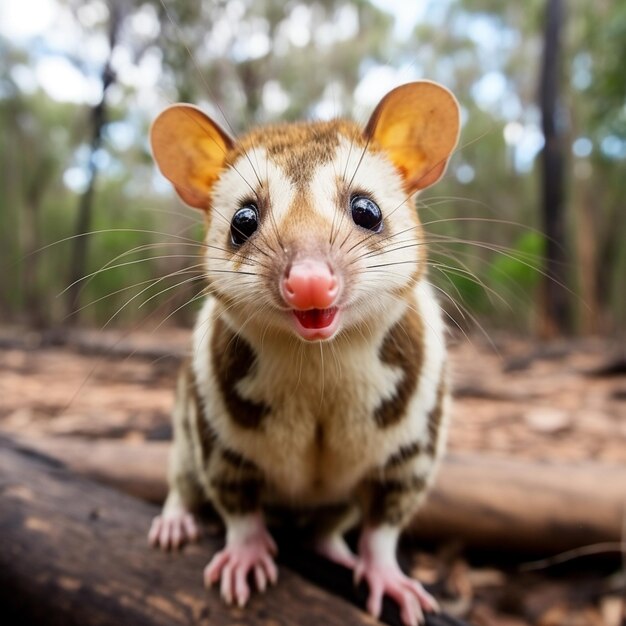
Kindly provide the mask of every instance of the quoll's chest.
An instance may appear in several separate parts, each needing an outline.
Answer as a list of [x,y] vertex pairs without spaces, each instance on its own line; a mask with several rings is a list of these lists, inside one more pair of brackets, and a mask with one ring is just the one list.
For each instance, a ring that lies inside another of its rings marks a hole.
[[257,353],[218,320],[214,325],[211,343],[211,381],[215,389],[209,412],[213,424],[227,444],[240,452],[260,467],[277,496],[308,502],[328,502],[345,497],[367,473],[382,465],[398,446],[423,435],[425,424],[424,402],[420,402],[419,373],[423,359],[419,324],[412,329],[406,322],[378,342],[351,343],[348,351],[319,345],[294,359],[273,348]]
[[[382,400],[382,394],[374,386],[384,380],[391,391],[399,374],[383,366],[375,381],[346,377],[326,382],[324,390],[305,383],[300,391],[295,386],[279,400],[272,403],[273,409],[267,416],[266,425],[258,434],[250,449],[278,492],[297,498],[326,501],[345,496],[364,475],[384,459],[388,434],[380,432],[373,419],[376,407]],[[259,380],[249,383],[249,389],[268,388]]]

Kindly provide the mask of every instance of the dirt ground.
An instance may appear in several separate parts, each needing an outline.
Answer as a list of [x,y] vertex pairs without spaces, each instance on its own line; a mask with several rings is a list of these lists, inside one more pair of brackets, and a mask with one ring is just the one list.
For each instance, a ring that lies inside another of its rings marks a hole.
[[[536,460],[565,461],[593,460],[626,465],[626,347],[607,340],[568,341],[547,346],[509,337],[493,337],[493,343],[453,337],[451,348],[456,398],[449,442],[451,450]],[[174,329],[125,333],[77,333],[62,343],[14,328],[0,329],[0,430],[22,435],[37,434],[158,440],[170,438],[170,415],[177,364],[188,348],[189,331]],[[478,626],[619,626],[625,623],[623,593],[626,575],[617,558],[597,561],[575,558],[568,566],[520,575],[517,563],[501,558],[489,561],[467,554],[452,544],[440,547],[436,553],[414,552],[414,570],[424,581],[438,584],[448,610]]]

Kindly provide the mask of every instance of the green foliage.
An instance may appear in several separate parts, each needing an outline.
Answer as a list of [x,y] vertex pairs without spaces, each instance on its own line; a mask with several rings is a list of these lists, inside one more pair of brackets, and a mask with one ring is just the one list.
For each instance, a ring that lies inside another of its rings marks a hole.
[[499,284],[506,288],[508,282],[512,282],[525,292],[530,293],[537,286],[541,276],[541,265],[544,246],[544,237],[538,232],[525,232],[515,243],[511,250],[497,255],[489,266],[488,275],[491,283],[497,291]]
[[[182,208],[155,173],[147,142],[149,123],[159,109],[174,101],[193,101],[218,118],[234,135],[252,125],[338,113],[365,119],[372,107],[363,103],[365,77],[375,69],[407,80],[423,77],[443,82],[457,94],[465,114],[460,146],[443,181],[420,196],[419,210],[431,243],[431,280],[450,297],[442,296],[451,315],[462,320],[458,308],[500,327],[528,327],[534,312],[542,249],[537,199],[539,184],[534,163],[538,147],[528,148],[540,125],[536,104],[545,0],[509,4],[492,0],[431,0],[410,37],[398,37],[393,16],[367,0],[282,1],[222,0],[215,2],[143,0],[123,3],[121,38],[114,54],[116,81],[107,98],[108,111],[95,194],[93,230],[85,276],[114,263],[83,283],[81,321],[91,324],[128,324],[152,314],[158,322],[193,298],[201,286],[185,270],[196,263],[196,249],[170,236],[180,232],[196,241],[201,237],[201,217]],[[68,285],[73,237],[91,138],[90,110],[94,102],[59,102],[50,96],[36,71],[42,58],[62,56],[82,75],[96,81],[106,57],[92,52],[106,43],[109,15],[100,1],[61,0],[57,7],[76,28],[65,48],[52,50],[38,42],[0,37],[0,267],[0,319],[28,319],[34,307],[43,323],[58,323],[66,315],[60,294]],[[584,203],[591,206],[598,261],[598,301],[616,320],[626,309],[624,290],[626,221],[623,205],[623,165],[626,154],[626,81],[622,66],[626,53],[626,4],[575,0],[567,4],[564,64],[564,115],[572,141],[584,136],[592,143],[589,156],[573,156],[569,164],[570,214],[567,248],[572,254],[579,236],[577,215]],[[184,307],[174,314],[178,321],[190,319]],[[147,78],[157,67],[158,78],[152,86]],[[574,285],[582,268],[572,267]]]

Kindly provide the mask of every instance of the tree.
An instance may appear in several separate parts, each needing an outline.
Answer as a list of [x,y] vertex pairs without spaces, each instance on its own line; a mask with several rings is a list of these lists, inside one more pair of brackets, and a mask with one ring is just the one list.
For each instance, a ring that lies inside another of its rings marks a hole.
[[542,170],[541,185],[542,211],[545,238],[545,277],[543,283],[543,296],[540,332],[545,337],[549,338],[560,335],[570,330],[571,318],[567,288],[566,263],[565,182],[565,145],[564,118],[560,93],[562,81],[561,63],[562,47],[561,41],[564,18],[563,0],[547,0],[540,84],[540,101],[544,139],[545,143],[541,155]]
[[80,280],[85,273],[84,269],[87,265],[89,237],[92,222],[93,202],[98,170],[96,162],[96,155],[102,144],[103,129],[107,121],[107,95],[109,88],[115,83],[115,73],[112,66],[112,60],[119,37],[124,18],[123,4],[117,0],[109,0],[108,5],[109,14],[108,35],[109,55],[101,71],[102,94],[100,100],[91,109],[89,116],[91,129],[90,152],[89,156],[87,185],[79,199],[69,273],[69,288],[66,293],[67,309],[67,320],[77,321],[80,311],[78,310],[80,289]]

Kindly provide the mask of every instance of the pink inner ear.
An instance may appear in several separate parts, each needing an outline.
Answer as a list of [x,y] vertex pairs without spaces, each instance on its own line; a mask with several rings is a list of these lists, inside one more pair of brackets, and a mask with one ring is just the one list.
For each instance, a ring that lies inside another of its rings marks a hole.
[[187,204],[195,208],[204,210],[208,210],[209,199],[208,196],[196,193],[193,190],[174,185],[175,190],[181,199]]
[[427,188],[437,182],[443,174],[447,165],[447,159],[446,159],[418,177],[415,177],[406,181],[406,185],[407,191],[413,192]]

